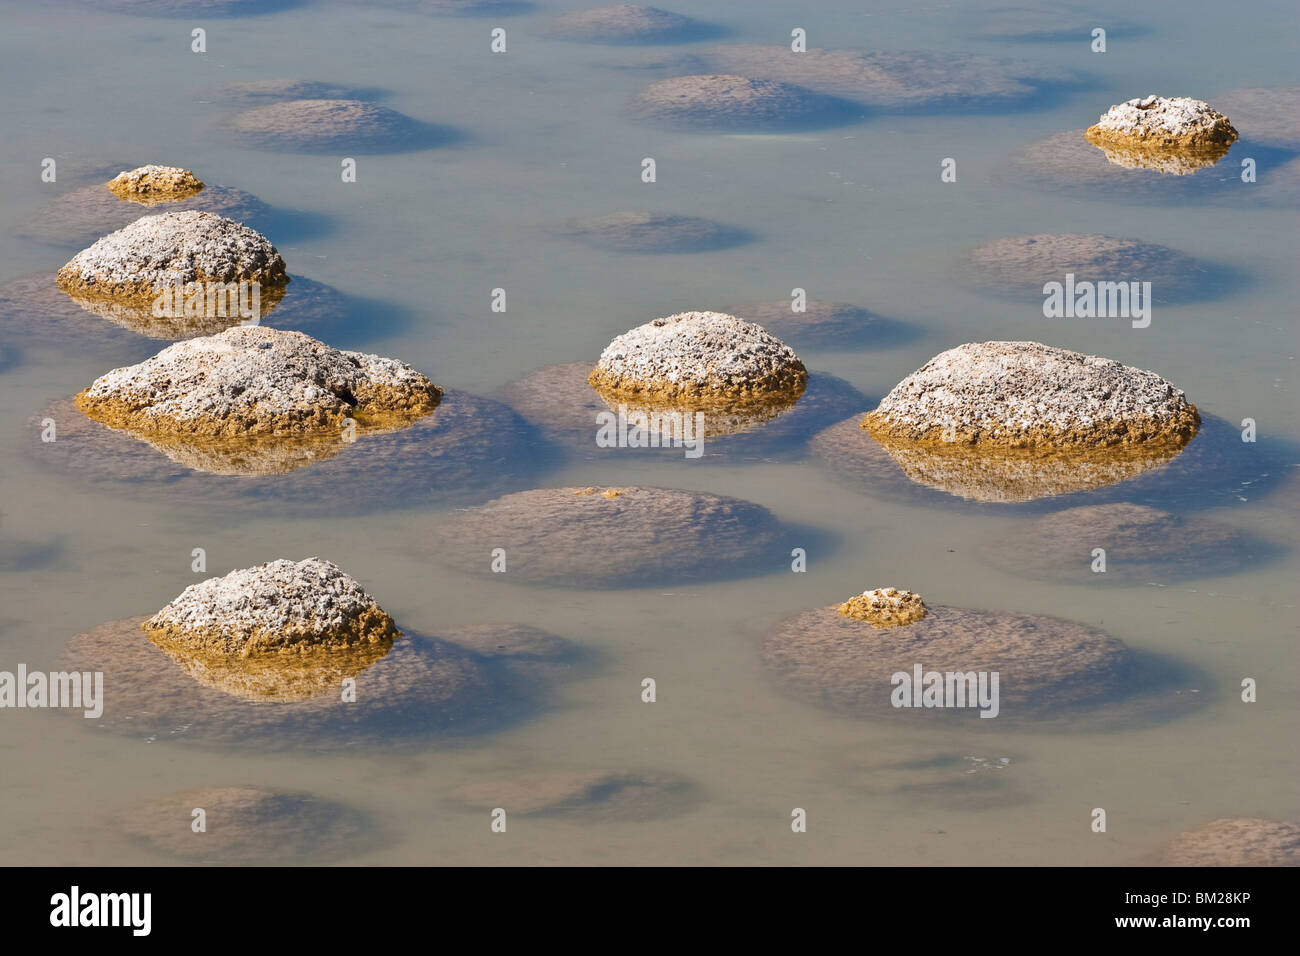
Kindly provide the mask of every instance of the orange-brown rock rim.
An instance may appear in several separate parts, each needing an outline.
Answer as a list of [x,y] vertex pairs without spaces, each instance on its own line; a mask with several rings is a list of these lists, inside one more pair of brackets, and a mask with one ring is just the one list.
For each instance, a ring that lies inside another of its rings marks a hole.
[[882,629],[909,625],[924,618],[927,612],[925,605],[920,595],[910,591],[888,587],[866,591],[837,606],[839,613],[845,617],[871,624],[874,628]]
[[188,210],[146,216],[104,237],[76,255],[56,273],[58,287],[71,294],[148,302],[164,289],[192,282],[255,283],[275,287],[289,282],[284,259],[265,236],[237,222],[209,212]]
[[121,199],[147,204],[182,200],[202,190],[205,184],[190,171],[181,168],[151,164],[121,172],[106,184],[107,189]]
[[338,436],[348,420],[359,430],[399,427],[431,413],[441,401],[442,390],[414,368],[394,359],[333,348],[302,333],[259,326],[237,326],[218,334],[175,343],[138,365],[116,369],[100,377],[76,397],[76,406],[91,418],[113,427],[152,437],[190,439]]
[[1043,452],[1149,449],[1155,447],[1183,447],[1197,432],[1201,418],[1184,393],[1155,373],[1124,365],[1116,361],[1031,342],[967,343],[938,355],[897,385],[861,423],[876,439],[959,448],[963,446]]
[[802,392],[807,382],[807,369],[792,349],[758,325],[718,312],[684,312],[649,322],[617,337],[606,347],[587,382],[605,397],[612,395],[656,401],[707,399],[730,401],[738,399],[767,399]]
[[297,562],[282,559],[209,579],[191,586],[141,625],[155,645],[195,653],[245,658],[255,654],[380,645],[386,648],[400,634],[392,619],[356,581],[331,562],[314,557]]
[[1095,145],[1172,150],[1194,150],[1228,146],[1239,137],[1227,117],[1203,101],[1185,97],[1165,98],[1152,94],[1113,106],[1085,131],[1086,138]]

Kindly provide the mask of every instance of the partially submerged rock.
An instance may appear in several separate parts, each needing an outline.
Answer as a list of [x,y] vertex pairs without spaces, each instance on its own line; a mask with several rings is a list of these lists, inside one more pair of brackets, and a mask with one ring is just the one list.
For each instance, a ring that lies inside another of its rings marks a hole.
[[691,72],[732,74],[793,84],[820,93],[881,110],[963,109],[1016,106],[1042,96],[1046,89],[1066,82],[1077,83],[1077,77],[1053,74],[1033,65],[997,57],[946,52],[912,51],[869,51],[810,49],[795,54],[788,46],[730,44],[711,48],[685,58],[677,67]]
[[510,816],[554,816],[585,822],[635,821],[667,817],[686,810],[695,800],[695,789],[689,781],[666,773],[597,770],[535,772],[495,781],[482,781],[460,787],[453,794],[457,801],[471,807],[491,810],[500,807]]
[[242,325],[216,335],[178,342],[138,365],[113,370],[99,378],[76,397],[77,407],[94,420],[165,444],[270,439],[324,439],[333,445],[350,422],[355,431],[402,427],[434,411],[443,391],[412,367],[393,359],[334,349],[302,333]]
[[[374,826],[366,816],[351,807],[304,792],[270,789],[258,786],[241,785],[197,788],[176,793],[127,808],[115,814],[114,823],[118,831],[154,851],[187,862],[226,865],[265,865],[317,863],[345,857],[365,849]],[[194,830],[196,808],[203,811],[204,828],[201,833]]]
[[632,105],[633,114],[643,120],[677,128],[712,130],[753,130],[812,127],[842,120],[849,114],[844,105],[835,99],[792,84],[768,79],[753,79],[739,75],[710,74],[673,77],[653,82],[635,98]]
[[589,384],[607,399],[614,397],[653,400],[733,401],[741,399],[765,402],[777,396],[795,401],[806,386],[808,374],[802,362],[790,348],[756,324],[717,312],[683,312],[641,325],[611,340],[588,377]]
[[299,99],[271,103],[238,113],[228,119],[228,126],[242,142],[255,148],[307,152],[326,152],[343,149],[353,152],[388,152],[427,148],[449,140],[451,133],[430,124],[422,123],[388,107],[352,99]]
[[205,184],[190,171],[182,168],[150,164],[121,172],[105,185],[109,191],[120,199],[147,205],[175,201],[186,198],[204,189]]
[[549,23],[549,33],[558,38],[572,41],[617,44],[661,44],[693,41],[715,36],[721,31],[714,26],[685,15],[651,6],[624,3],[615,5],[568,12],[554,17]]
[[1300,823],[1247,817],[1217,819],[1183,833],[1169,842],[1158,854],[1159,865],[1184,867],[1191,866],[1234,867],[1251,866],[1300,866]]
[[69,294],[152,305],[159,293],[178,284],[215,282],[226,283],[254,282],[270,288],[288,283],[284,260],[266,237],[241,224],[211,213],[190,210],[146,216],[94,243],[62,267],[55,278],[60,288]]
[[[983,291],[1005,297],[1042,300],[1046,283],[1065,283],[1067,275],[1073,275],[1076,289],[1084,284],[1150,282],[1151,298],[1158,302],[1197,300],[1217,294],[1216,282],[1227,278],[1193,257],[1172,248],[1140,240],[1088,234],[1039,234],[1008,237],[981,244],[965,254],[961,270],[963,278]],[[1130,297],[1130,311],[1137,305]]]
[[879,440],[949,446],[992,447],[1051,453],[1058,452],[1168,447],[1181,448],[1194,436],[1201,422],[1196,407],[1187,401],[1185,394],[1155,373],[1124,365],[1116,361],[1031,342],[968,343],[939,354],[897,385],[864,420],[863,427]]
[[630,486],[609,488],[577,487],[538,489],[505,496],[454,517],[438,530],[439,551],[461,568],[489,572],[495,548],[505,549],[506,572],[500,579],[593,588],[646,586],[720,578],[761,568],[776,539],[779,526],[769,510],[744,500],[684,490]]
[[882,629],[909,625],[926,617],[926,607],[920,595],[910,591],[888,587],[868,590],[847,600],[837,607],[840,614],[857,621],[863,621],[878,629]]
[[[1127,503],[1112,504],[1079,506],[1050,513],[1012,530],[981,548],[983,555],[995,565],[1029,578],[1082,583],[1115,583],[1132,586],[1177,579],[1232,574],[1271,552],[1270,546],[1229,525],[1208,518],[1180,516],[1152,507]],[[1095,571],[1097,547],[1105,550],[1104,572]]]
[[745,231],[700,217],[641,211],[633,211],[573,219],[555,230],[560,234],[598,249],[630,253],[683,253],[725,249],[748,242],[751,236]]
[[1157,154],[1174,151],[1215,155],[1215,160],[1225,154],[1238,135],[1228,118],[1203,101],[1185,97],[1166,98],[1152,94],[1113,106],[1084,134],[1093,145],[1115,149],[1135,156],[1148,152]]
[[[925,674],[937,672],[946,687],[947,674],[999,673],[995,716],[974,723],[996,726],[1068,720],[1084,712],[1104,710],[1106,719],[1122,720],[1113,703],[1150,688],[1145,667],[1122,642],[1093,627],[1048,616],[994,612],[929,604],[923,618],[883,629],[871,621],[845,616],[837,605],[804,612],[779,623],[764,642],[762,656],[771,676],[785,692],[852,716],[934,719],[977,717],[982,708],[968,699],[965,706],[919,707],[921,687],[913,688],[915,706],[895,707],[896,673],[912,680],[918,664]],[[1169,699],[1142,703],[1159,709],[1170,705]]]

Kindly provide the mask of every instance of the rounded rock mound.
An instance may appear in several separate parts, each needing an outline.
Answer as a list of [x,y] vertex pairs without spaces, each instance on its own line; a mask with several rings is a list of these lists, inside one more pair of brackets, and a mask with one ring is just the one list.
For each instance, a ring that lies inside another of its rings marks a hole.
[[743,230],[700,217],[641,211],[630,211],[570,220],[555,230],[560,234],[597,249],[629,253],[685,253],[725,249],[748,242],[751,236]]
[[238,113],[228,119],[229,128],[247,145],[260,149],[314,152],[341,149],[382,152],[424,148],[444,141],[449,134],[382,105],[349,99],[298,99],[271,103]]
[[456,516],[439,529],[440,551],[460,567],[488,569],[488,558],[497,547],[505,550],[506,579],[589,588],[645,586],[719,578],[760,569],[780,527],[768,509],[739,499],[683,490],[629,486],[625,487],[576,487],[537,489],[504,496]]
[[[981,548],[984,557],[999,568],[1033,579],[1083,583],[1115,583],[1139,586],[1149,582],[1231,574],[1267,556],[1273,550],[1269,545],[1229,525],[1207,518],[1178,516],[1156,508],[1128,503],[1079,506],[1049,513],[1011,531]],[[1095,548],[1105,549],[1104,574],[1097,571]]]
[[1159,864],[1167,866],[1204,866],[1227,867],[1256,866],[1300,866],[1300,822],[1241,817],[1215,820],[1181,834],[1166,845],[1158,854]]
[[693,802],[695,788],[684,779],[666,773],[620,771],[552,771],[529,773],[499,781],[479,782],[461,787],[452,794],[458,802],[473,808],[504,808],[508,814],[570,818],[587,822],[643,820],[667,817],[681,812]]
[[[930,715],[931,719],[974,717],[986,709],[995,718],[975,721],[992,726],[1027,719],[1035,726],[1050,720],[1068,720],[1081,713],[1104,709],[1107,720],[1123,720],[1114,703],[1151,686],[1140,674],[1144,668],[1123,643],[1093,627],[1052,617],[929,605],[922,618],[881,628],[875,621],[854,619],[836,605],[800,613],[776,625],[762,647],[763,662],[779,687],[787,693],[849,715],[904,718],[908,715]],[[952,696],[924,705],[921,694],[927,687],[963,684],[975,693],[967,678],[986,673],[985,705]],[[920,686],[911,686],[918,666],[924,675]],[[992,673],[999,674],[996,698],[992,697]]]
[[713,74],[672,77],[652,83],[635,98],[632,105],[633,113],[642,120],[685,129],[721,130],[772,129],[807,127],[825,124],[846,115],[842,105],[834,99],[786,82],[734,75]]
[[837,606],[839,613],[848,618],[869,623],[875,628],[880,629],[909,625],[924,618],[927,612],[926,607],[920,595],[910,591],[888,587],[866,591]]
[[76,398],[77,407],[89,417],[104,424],[157,439],[249,439],[295,437],[336,437],[349,420],[358,429],[398,428],[434,411],[443,392],[421,373],[402,362],[378,356],[334,349],[304,334],[258,326],[237,326],[216,335],[177,342],[138,365],[116,369],[98,378]]
[[[1085,234],[1038,234],[1003,238],[980,245],[966,253],[962,265],[963,277],[981,290],[994,295],[1017,298],[1033,296],[1042,299],[1046,283],[1065,283],[1068,274],[1074,274],[1074,288],[1081,289],[1083,283],[1118,283],[1127,290],[1130,283],[1150,282],[1154,301],[1176,302],[1213,296],[1217,271],[1187,254],[1165,246],[1134,239]],[[1138,304],[1130,300],[1130,310]]]
[[793,350],[758,325],[726,314],[714,312],[685,312],[654,320],[615,338],[604,350],[587,381],[608,400],[609,396],[668,401],[682,399],[729,401],[744,400],[765,401],[777,396],[797,399],[808,382],[807,370]]
[[[198,788],[171,794],[121,811],[114,817],[118,831],[158,853],[190,862],[226,865],[266,865],[321,862],[340,858],[365,849],[372,825],[366,816],[351,807],[304,792],[279,790],[244,785]],[[194,809],[203,809],[206,830],[198,834],[192,830]]]
[[202,190],[206,185],[190,171],[181,168],[151,164],[122,172],[105,184],[109,191],[120,199],[148,205],[164,202],[171,202],[186,198]]
[[988,447],[1047,452],[1166,447],[1182,448],[1195,434],[1201,422],[1197,408],[1186,400],[1185,394],[1155,373],[1124,365],[1116,361],[1031,342],[968,343],[939,354],[897,385],[864,420],[862,426],[876,439],[963,448]]
[[90,298],[152,301],[161,289],[194,282],[255,282],[267,286],[281,286],[289,281],[282,257],[266,237],[239,223],[208,212],[190,210],[146,216],[94,243],[62,267],[55,277],[59,287],[70,294]]
[[1165,98],[1152,94],[1112,106],[1084,135],[1095,145],[1109,145],[1138,150],[1202,150],[1223,148],[1220,156],[1239,136],[1227,118],[1203,101],[1185,97]]
[[655,7],[627,3],[585,10],[573,11],[556,16],[549,23],[549,34],[560,39],[583,42],[618,44],[664,44],[697,40],[716,35],[719,31],[711,25],[684,15]]

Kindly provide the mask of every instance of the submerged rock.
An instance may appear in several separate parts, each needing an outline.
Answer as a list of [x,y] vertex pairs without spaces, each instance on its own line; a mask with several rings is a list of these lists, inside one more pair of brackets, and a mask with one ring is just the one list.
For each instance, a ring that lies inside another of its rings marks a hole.
[[[1230,526],[1207,518],[1177,516],[1153,507],[1124,503],[1075,507],[1053,512],[1016,528],[981,548],[983,555],[993,564],[1029,578],[1081,583],[1088,582],[1116,583],[1133,586],[1153,581],[1232,574],[1273,550],[1268,545]],[[1105,573],[1093,571],[1095,547],[1105,549]]]
[[[223,865],[269,865],[331,861],[366,850],[373,825],[366,816],[351,807],[304,792],[276,790],[255,785],[195,788],[148,801],[119,812],[113,821],[119,832],[157,852],[189,862]],[[193,832],[195,808],[204,810],[205,832]]]
[[[916,666],[941,675],[941,689],[948,674],[999,673],[995,718],[974,720],[976,724],[999,726],[1069,720],[1081,713],[1105,708],[1105,719],[1122,720],[1133,711],[1112,707],[1117,701],[1151,689],[1145,667],[1122,642],[1092,627],[1047,616],[994,612],[930,604],[923,617],[883,628],[873,621],[854,619],[835,605],[794,615],[777,625],[763,644],[762,656],[771,676],[785,692],[853,716],[935,719],[976,717],[982,710],[967,699],[966,706],[920,706],[922,687],[912,688],[912,706],[894,706],[900,684],[893,675],[905,674],[911,684]],[[1159,700],[1142,701],[1141,709],[1163,710],[1171,701],[1162,694]]]
[[584,42],[619,44],[660,44],[692,41],[712,37],[721,32],[717,27],[681,14],[650,6],[625,3],[609,6],[569,12],[553,17],[549,24],[549,34],[561,39]]
[[874,348],[887,348],[916,337],[917,332],[903,323],[883,317],[852,304],[826,300],[807,300],[803,312],[794,312],[790,298],[767,301],[742,303],[728,306],[723,311],[760,325],[772,334],[799,345],[811,347],[834,347],[848,345],[868,345]]
[[149,16],[244,16],[261,14],[299,6],[304,0],[95,0],[94,7],[106,7],[119,12]]
[[171,202],[186,198],[204,189],[205,184],[190,171],[177,167],[147,165],[121,172],[106,184],[107,189],[120,199],[148,205],[164,202]]
[[1226,867],[1257,866],[1300,866],[1300,823],[1241,817],[1215,820],[1183,833],[1168,843],[1159,853],[1158,862],[1166,866],[1203,866]]
[[733,75],[710,74],[672,77],[652,83],[635,98],[632,105],[633,114],[642,120],[685,129],[774,129],[817,126],[845,118],[847,114],[843,104],[833,98],[784,82]]
[[[1082,284],[1150,282],[1153,300],[1167,302],[1196,300],[1215,295],[1216,272],[1197,259],[1171,248],[1139,240],[1087,234],[1041,234],[1009,237],[982,244],[966,253],[962,266],[963,278],[991,295],[1042,300],[1046,283],[1065,283],[1067,274],[1073,274],[1076,289]],[[1130,308],[1138,304],[1130,300]]]
[[352,99],[299,99],[271,103],[241,112],[228,119],[228,126],[245,145],[261,149],[315,152],[343,149],[365,152],[384,152],[426,148],[449,140],[451,132],[418,121],[387,107]]
[[228,84],[221,88],[221,93],[228,98],[254,105],[283,100],[362,100],[374,96],[376,91],[347,87],[326,82],[286,78],[266,78],[258,80],[244,81]]
[[211,281],[224,283],[255,282],[272,288],[289,282],[282,257],[266,237],[236,222],[211,213],[190,210],[146,216],[92,244],[63,266],[55,277],[62,290],[82,297],[141,302],[151,305],[161,290],[180,284]]
[[1236,90],[1215,98],[1217,102],[1231,114],[1243,140],[1267,147],[1292,151],[1300,150],[1300,87],[1284,88],[1260,88]]
[[498,15],[513,15],[531,12],[537,5],[527,0],[377,0],[384,6],[392,7],[440,16],[471,17]]
[[615,397],[656,400],[688,399],[729,401],[740,399],[763,401],[779,395],[793,402],[805,389],[808,374],[802,362],[789,347],[757,325],[717,312],[683,312],[643,324],[612,340],[589,375],[589,384],[606,398]]
[[200,439],[234,441],[243,439],[326,438],[332,445],[350,421],[355,431],[401,427],[435,410],[443,391],[412,367],[393,359],[334,349],[302,333],[242,325],[216,335],[175,343],[139,365],[114,370],[100,377],[76,397],[77,407],[94,420],[157,441],[183,444]]
[[685,253],[729,248],[749,241],[750,235],[742,230],[699,217],[637,211],[574,219],[555,230],[560,234],[598,249],[632,253]]
[[451,518],[438,532],[439,552],[462,568],[489,571],[495,548],[505,549],[505,579],[590,588],[643,586],[716,579],[761,568],[777,537],[778,523],[766,508],[738,499],[682,490],[629,486],[604,488],[580,487],[537,489],[505,496]]
[[504,808],[508,815],[562,817],[584,822],[636,821],[672,816],[688,808],[696,799],[695,789],[690,782],[670,774],[621,771],[553,771],[529,773],[501,780],[477,782],[457,789],[453,796],[459,802],[471,807],[486,809]]

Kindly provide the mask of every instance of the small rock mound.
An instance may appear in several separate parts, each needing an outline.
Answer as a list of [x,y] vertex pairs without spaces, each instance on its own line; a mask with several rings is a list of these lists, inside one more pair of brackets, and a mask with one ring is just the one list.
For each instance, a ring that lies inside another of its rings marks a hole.
[[1183,393],[1155,373],[1123,365],[1116,361],[1031,342],[968,343],[939,354],[893,389],[861,424],[877,439],[957,446],[981,446],[1044,451],[1114,449],[1168,445],[1179,448],[1194,436],[1200,424],[1199,413]]
[[493,549],[505,549],[506,571],[500,578],[583,587],[640,586],[714,578],[756,569],[776,538],[778,524],[765,508],[743,500],[683,490],[629,486],[616,488],[577,487],[537,489],[504,496],[455,517],[439,530],[440,552],[463,568],[489,570]]
[[633,100],[633,111],[640,119],[681,128],[716,129],[765,129],[815,125],[833,119],[842,112],[833,99],[792,84],[773,80],[714,74],[673,77],[652,83]]
[[237,114],[229,119],[230,128],[247,144],[256,148],[310,152],[338,149],[390,151],[432,145],[440,138],[436,130],[388,107],[350,99],[299,99],[267,104]]
[[332,563],[315,557],[296,562],[282,559],[194,584],[141,625],[155,644],[211,654],[240,657],[313,648],[348,648],[366,645],[389,647],[400,634],[392,619],[356,581]]
[[1083,282],[1150,282],[1154,301],[1174,301],[1202,298],[1212,293],[1214,271],[1192,257],[1168,247],[1140,240],[1088,234],[1038,234],[1003,238],[980,245],[966,253],[963,267],[966,279],[985,291],[998,296],[1042,298],[1046,282],[1065,283],[1067,274],[1074,274],[1076,287]]
[[865,591],[838,606],[839,613],[845,617],[871,624],[874,628],[882,629],[909,625],[926,617],[926,607],[920,595],[910,591],[890,587]]
[[284,262],[275,246],[258,232],[229,219],[207,212],[189,210],[146,216],[99,240],[78,254],[58,271],[56,281],[63,291],[81,296],[152,301],[158,290],[180,283],[216,281],[226,283],[253,281],[273,287],[288,283]]
[[1300,823],[1256,818],[1226,818],[1213,821],[1179,835],[1160,852],[1159,862],[1167,866],[1204,866],[1227,867],[1254,866],[1300,866]]
[[[371,825],[363,814],[350,807],[303,792],[273,790],[255,786],[229,786],[189,789],[118,812],[115,822],[122,833],[156,851],[191,862],[225,864],[268,865],[336,859],[363,850]],[[193,832],[193,810],[203,809],[206,832]]]
[[571,220],[557,230],[562,234],[597,249],[633,253],[681,253],[716,250],[733,247],[748,241],[750,237],[745,231],[700,217],[640,211],[630,211]]
[[360,428],[376,429],[403,425],[434,411],[443,391],[406,363],[374,355],[336,350],[302,333],[255,326],[237,326],[218,334],[176,343],[138,365],[116,369],[102,376],[76,397],[77,407],[92,418],[110,426],[155,436],[241,438],[321,434],[337,435],[347,419]]
[[105,184],[110,192],[122,199],[147,204],[175,201],[185,198],[202,190],[205,184],[190,171],[176,167],[153,165],[147,165],[122,172]]
[[807,381],[807,370],[794,351],[759,326],[729,315],[713,312],[685,312],[652,321],[615,338],[605,349],[587,381],[606,398],[612,395],[669,400],[686,397],[726,399],[767,397],[777,394],[802,393]]
[[509,815],[570,817],[586,821],[620,821],[653,819],[672,815],[684,809],[692,800],[694,788],[689,782],[670,774],[618,771],[555,771],[525,774],[511,779],[467,785],[454,792],[456,799],[469,806],[480,808],[504,808]]
[[1085,135],[1095,146],[1104,144],[1131,148],[1176,149],[1192,150],[1228,146],[1238,138],[1238,134],[1227,118],[1203,101],[1185,97],[1165,98],[1153,94],[1113,106],[1099,118],[1098,123],[1086,130]]
[[707,24],[684,15],[654,7],[634,4],[620,4],[611,6],[565,13],[553,18],[550,23],[550,33],[558,38],[575,41],[617,44],[655,44],[681,42],[698,39],[718,32]]

